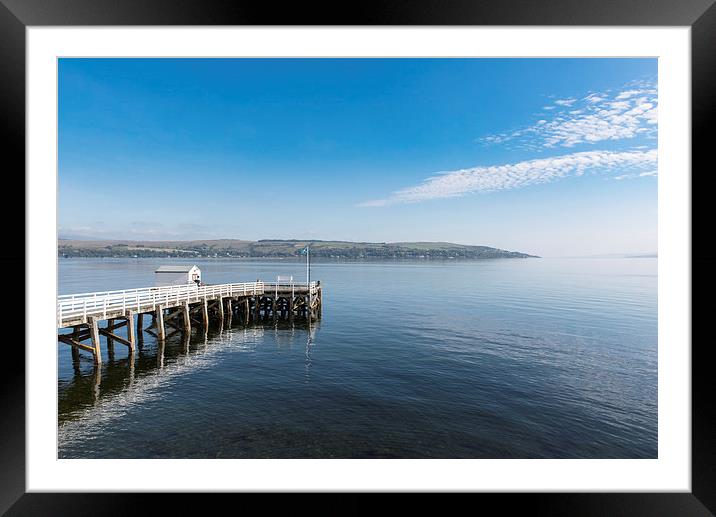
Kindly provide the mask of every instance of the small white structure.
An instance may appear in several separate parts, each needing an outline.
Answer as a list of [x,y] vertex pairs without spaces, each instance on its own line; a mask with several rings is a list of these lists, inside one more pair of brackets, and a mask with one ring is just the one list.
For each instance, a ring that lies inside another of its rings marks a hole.
[[195,265],[164,265],[155,270],[155,287],[177,285],[195,284],[201,281],[201,270]]
[[293,283],[293,276],[286,276],[278,275],[277,278],[277,284],[289,284],[289,285]]

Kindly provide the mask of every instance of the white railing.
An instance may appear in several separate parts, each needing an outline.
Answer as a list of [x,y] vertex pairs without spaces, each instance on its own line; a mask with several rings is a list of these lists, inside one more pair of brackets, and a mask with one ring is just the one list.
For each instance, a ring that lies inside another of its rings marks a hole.
[[[119,311],[133,310],[137,312],[154,310],[159,306],[177,305],[184,302],[194,303],[207,299],[215,299],[219,297],[250,296],[261,294],[294,293],[308,290],[306,283],[271,283],[259,281],[255,282],[198,286],[193,284],[88,293],[57,296],[57,327],[63,327],[66,322],[81,320],[86,323],[88,315],[106,320],[108,312],[115,314]],[[315,294],[318,288],[316,282],[310,282],[310,293]]]

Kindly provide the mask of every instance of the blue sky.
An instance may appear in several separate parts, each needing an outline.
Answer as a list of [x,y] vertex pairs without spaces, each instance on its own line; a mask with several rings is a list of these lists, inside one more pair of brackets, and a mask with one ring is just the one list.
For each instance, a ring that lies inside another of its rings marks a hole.
[[550,256],[653,252],[657,248],[656,97],[657,63],[656,59],[60,59],[59,68],[59,236],[133,239],[280,238],[369,241],[445,241],[492,246]]

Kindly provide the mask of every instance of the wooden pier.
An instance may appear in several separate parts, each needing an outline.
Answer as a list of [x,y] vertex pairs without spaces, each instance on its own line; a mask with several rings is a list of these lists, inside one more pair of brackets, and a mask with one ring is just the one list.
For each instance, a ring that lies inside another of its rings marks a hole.
[[[73,361],[79,359],[79,351],[84,350],[93,354],[94,362],[98,364],[102,361],[100,336],[106,336],[108,351],[113,352],[114,342],[124,344],[132,354],[138,340],[142,340],[145,331],[161,341],[176,333],[190,334],[193,327],[207,330],[212,320],[229,327],[235,319],[246,325],[274,319],[287,319],[302,318],[308,321],[314,321],[321,317],[322,301],[322,289],[320,282],[300,283],[258,282],[198,286],[188,285],[157,287],[59,296],[57,300],[57,319],[58,341],[72,346]],[[152,321],[145,329],[145,315]],[[59,333],[60,329],[69,329],[73,332]]]

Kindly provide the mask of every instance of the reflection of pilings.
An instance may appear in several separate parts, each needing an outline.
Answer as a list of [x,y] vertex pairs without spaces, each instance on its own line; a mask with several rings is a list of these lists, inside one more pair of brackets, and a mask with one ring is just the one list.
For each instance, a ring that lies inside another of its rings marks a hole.
[[164,367],[164,354],[165,350],[166,342],[165,340],[159,340],[157,344],[157,365],[160,369]]
[[96,405],[100,397],[101,372],[101,364],[96,364],[93,370],[93,379],[92,377],[93,387],[92,391],[93,393],[93,400]]
[[312,365],[311,357],[312,341],[311,325],[309,321],[309,328],[306,345],[305,354],[305,382],[308,383],[310,382],[310,369]]
[[188,354],[190,349],[190,336],[187,332],[185,335],[184,333],[182,337],[183,339],[183,346],[184,352]]
[[[291,346],[299,331],[301,336],[307,327],[303,323],[295,325],[280,319],[268,328],[264,326],[237,327],[221,332],[211,331],[209,336],[202,338],[200,334],[178,333],[175,339],[169,338],[164,341],[156,340],[156,346],[145,343],[143,350],[138,349],[138,354],[119,359],[113,364],[102,366],[103,370],[96,367],[82,375],[80,370],[76,369],[76,379],[73,383],[72,391],[59,393],[61,406],[66,408],[76,396],[78,387],[87,398],[99,400],[101,391],[101,403],[112,400],[114,396],[127,397],[133,400],[139,394],[144,394],[148,388],[157,389],[158,383],[151,379],[159,379],[195,368],[197,364],[206,364],[202,358],[214,356],[227,348],[244,350],[254,348],[264,341],[260,338],[268,332],[275,333],[275,342]],[[307,366],[310,368],[314,324],[309,327],[311,340],[307,353]],[[63,410],[61,419],[70,415],[71,411]],[[213,360],[219,360],[220,356]]]
[[[152,400],[159,395],[176,376],[202,368],[208,368],[220,361],[222,352],[229,350],[246,350],[255,348],[265,331],[262,327],[245,328],[239,327],[222,333],[210,332],[211,339],[207,341],[196,335],[192,335],[188,354],[182,351],[182,346],[187,340],[186,333],[176,340],[168,339],[165,345],[158,344],[157,348],[145,346],[144,355],[150,350],[157,355],[157,363],[153,357],[135,363],[136,371],[132,373],[131,365],[123,364],[124,358],[117,361],[114,366],[103,366],[101,378],[101,393],[97,389],[97,378],[92,370],[85,370],[84,375],[77,375],[71,384],[59,392],[61,436],[64,444],[68,438],[81,440],[84,433],[71,431],[85,428],[91,422],[101,418],[103,422],[125,414],[128,405],[140,404],[144,401]],[[85,408],[87,403],[92,404],[94,398],[97,402],[95,408],[84,412],[81,418],[76,418],[78,403]],[[158,359],[161,355],[164,359],[163,363]],[[134,380],[130,382],[133,374]]]
[[131,352],[128,358],[129,376],[129,385],[132,385],[134,381],[135,375],[135,364],[134,357],[132,353]]

